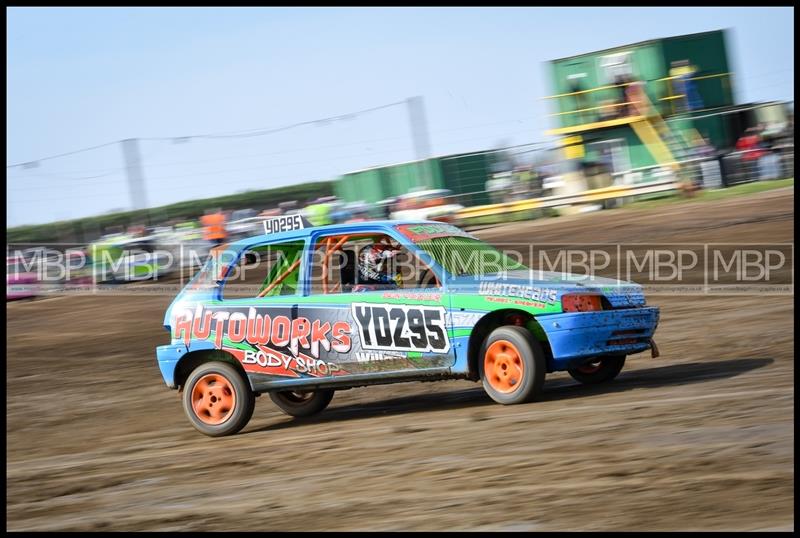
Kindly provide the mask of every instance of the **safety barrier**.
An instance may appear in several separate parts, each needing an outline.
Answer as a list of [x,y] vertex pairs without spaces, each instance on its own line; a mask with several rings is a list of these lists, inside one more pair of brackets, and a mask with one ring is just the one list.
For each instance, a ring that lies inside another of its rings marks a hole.
[[680,185],[673,179],[650,182],[634,185],[618,185],[585,191],[573,194],[557,195],[525,200],[464,208],[456,213],[457,218],[462,219],[537,209],[557,207],[573,204],[588,203],[654,193],[666,192],[678,189]]
[[769,150],[760,149],[731,152],[721,158],[721,165],[724,171],[724,182],[727,186],[756,181],[794,177],[794,148],[792,143],[791,145],[776,146]]
[[[753,181],[790,178],[794,176],[794,147],[792,142],[773,146],[771,150],[757,150],[737,151],[726,154],[692,158],[667,164],[680,166],[653,165],[610,174],[616,185],[565,195],[557,195],[466,207],[455,213],[457,219],[491,216],[522,211],[627,198],[640,195],[678,190],[686,181],[705,189],[715,189]],[[511,190],[506,188],[506,195],[511,195]],[[752,157],[757,152],[758,158]],[[459,195],[460,200],[465,195]]]

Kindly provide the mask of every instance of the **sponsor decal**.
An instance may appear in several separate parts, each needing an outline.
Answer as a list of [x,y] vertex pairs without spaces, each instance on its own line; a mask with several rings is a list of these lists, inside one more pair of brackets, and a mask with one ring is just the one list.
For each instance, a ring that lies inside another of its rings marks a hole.
[[224,348],[234,354],[242,363],[247,371],[259,373],[293,377],[299,377],[304,374],[314,377],[345,375],[348,373],[337,364],[318,359],[301,354],[296,357],[284,354],[259,345],[257,350],[240,350],[233,348]]
[[353,315],[359,329],[361,347],[365,350],[406,351],[447,353],[451,346],[445,326],[445,307],[411,306],[384,304],[353,303],[351,307]]
[[498,282],[481,282],[479,288],[479,294],[486,296],[495,296],[516,297],[549,304],[555,304],[557,301],[557,290],[552,288],[546,288]]
[[383,292],[383,298],[390,299],[404,300],[421,301],[441,302],[441,293],[415,292]]
[[456,227],[448,224],[407,224],[395,226],[399,232],[408,237],[411,241],[416,242],[442,237],[465,237],[475,239],[475,237]]
[[[328,321],[298,317],[291,319],[287,316],[261,313],[254,307],[235,309],[209,308],[199,305],[193,309],[185,308],[177,312],[173,320],[174,338],[185,342],[187,348],[191,340],[209,340],[213,335],[215,348],[223,350],[223,341],[235,344],[243,343],[251,346],[253,351],[238,350],[237,357],[245,364],[254,364],[267,368],[276,368],[282,364],[281,370],[292,369],[303,373],[328,371],[332,376],[336,370],[331,363],[319,360],[321,352],[348,353],[352,346],[350,322],[344,321]],[[229,351],[237,348],[224,347]]]
[[484,312],[452,312],[448,314],[451,323],[453,327],[474,327],[478,322],[486,313]]
[[380,351],[369,351],[371,352],[362,351],[354,354],[357,363],[366,363],[379,361],[398,360],[404,360],[408,357],[404,354],[393,353]]

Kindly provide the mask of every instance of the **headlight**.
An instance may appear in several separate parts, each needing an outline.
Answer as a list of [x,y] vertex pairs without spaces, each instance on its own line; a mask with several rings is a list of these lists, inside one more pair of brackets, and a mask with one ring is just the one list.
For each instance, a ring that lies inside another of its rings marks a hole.
[[562,310],[565,312],[575,312],[598,311],[603,309],[602,302],[602,296],[598,294],[566,294],[561,297]]

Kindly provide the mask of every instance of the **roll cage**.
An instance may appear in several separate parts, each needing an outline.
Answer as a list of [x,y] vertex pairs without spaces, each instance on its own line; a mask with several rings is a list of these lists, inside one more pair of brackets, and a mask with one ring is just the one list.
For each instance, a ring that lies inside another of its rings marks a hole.
[[333,254],[342,251],[345,244],[352,239],[380,236],[388,236],[420,261],[434,275],[437,286],[441,288],[449,273],[428,253],[398,231],[395,225],[408,223],[395,221],[390,223],[368,222],[354,224],[317,227],[297,232],[284,233],[251,237],[212,249],[211,256],[217,261],[214,270],[218,287],[215,294],[217,299],[222,299],[221,293],[231,273],[247,251],[255,248],[288,243],[303,243],[301,256],[278,272],[270,271],[262,285],[258,294],[254,297],[261,298],[265,297],[300,267],[296,294],[303,296],[314,295],[311,291],[311,275],[314,251],[320,247],[324,248],[322,258],[322,294],[341,293],[342,282],[331,285],[328,276],[328,270]]

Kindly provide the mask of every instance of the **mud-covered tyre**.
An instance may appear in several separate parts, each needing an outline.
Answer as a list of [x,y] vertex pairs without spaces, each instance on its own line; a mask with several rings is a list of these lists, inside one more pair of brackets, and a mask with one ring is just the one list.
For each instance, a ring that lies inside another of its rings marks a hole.
[[312,391],[273,391],[269,393],[271,400],[285,413],[291,416],[298,417],[307,417],[318,413],[325,409],[332,400],[335,391],[330,389],[321,389]]
[[624,355],[603,357],[596,360],[590,361],[578,367],[567,370],[572,378],[584,384],[597,384],[611,381],[620,373],[625,364],[626,356]]
[[481,346],[479,357],[479,371],[484,389],[493,400],[504,405],[523,403],[535,400],[540,397],[544,383],[546,370],[546,360],[542,348],[529,331],[524,328],[516,326],[503,326],[492,331]]
[[197,430],[206,435],[216,437],[235,434],[247,424],[252,416],[255,405],[255,396],[243,375],[233,366],[225,362],[211,361],[199,365],[189,376],[184,387],[182,400],[184,409],[191,423]]

